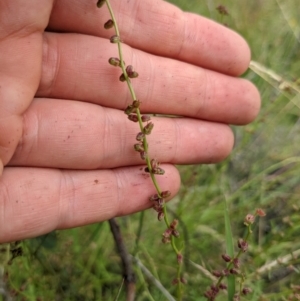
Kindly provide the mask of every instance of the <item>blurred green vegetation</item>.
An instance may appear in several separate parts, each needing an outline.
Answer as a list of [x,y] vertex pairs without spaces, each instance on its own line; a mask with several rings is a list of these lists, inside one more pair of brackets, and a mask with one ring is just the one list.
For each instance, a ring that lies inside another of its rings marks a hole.
[[[220,1],[210,0],[200,1],[172,0],[183,9],[195,12],[225,24],[245,37],[251,46],[253,60],[269,69],[258,72],[253,65],[244,76],[257,85],[262,97],[262,110],[256,121],[244,127],[233,127],[236,139],[234,151],[228,159],[217,165],[187,166],[180,167],[182,178],[182,190],[169,206],[171,214],[180,220],[181,241],[184,245],[185,264],[184,274],[189,283],[185,286],[185,300],[206,300],[202,294],[212,283],[204,272],[225,268],[220,255],[225,252],[224,213],[224,199],[228,202],[233,234],[236,239],[245,234],[244,217],[260,206],[268,215],[258,220],[251,237],[249,251],[243,256],[241,269],[247,276],[245,285],[251,288],[253,292],[242,300],[296,300],[295,286],[300,284],[300,137],[300,25],[298,0],[258,0],[246,1],[226,0]],[[107,222],[75,229],[61,231],[23,242],[24,256],[16,258],[7,270],[6,282],[14,300],[114,300],[122,283],[122,268]],[[176,292],[171,282],[176,272],[173,253],[170,247],[160,243],[164,226],[156,222],[155,212],[150,211],[145,214],[138,256],[141,261],[172,295]],[[166,300],[160,291],[147,278],[139,268],[135,266],[137,277],[137,301]],[[139,214],[119,219],[128,251],[133,252],[139,224]],[[221,15],[215,8],[219,5],[224,5],[230,15]],[[123,287],[118,300],[125,300],[125,291]],[[274,79],[274,74],[280,75],[280,80]],[[218,300],[226,300],[225,295],[221,295]],[[299,256],[291,256],[293,251]]]

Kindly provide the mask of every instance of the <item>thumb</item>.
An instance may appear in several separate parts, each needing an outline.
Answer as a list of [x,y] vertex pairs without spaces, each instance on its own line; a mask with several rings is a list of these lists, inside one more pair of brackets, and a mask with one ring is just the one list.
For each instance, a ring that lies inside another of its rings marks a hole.
[[42,62],[42,50],[43,32],[48,23],[53,4],[53,0],[33,0],[27,1],[15,0],[13,1],[0,1],[0,107],[0,175],[2,174],[3,166],[8,163],[13,154],[22,134],[22,114],[30,104],[34,96],[40,81]]

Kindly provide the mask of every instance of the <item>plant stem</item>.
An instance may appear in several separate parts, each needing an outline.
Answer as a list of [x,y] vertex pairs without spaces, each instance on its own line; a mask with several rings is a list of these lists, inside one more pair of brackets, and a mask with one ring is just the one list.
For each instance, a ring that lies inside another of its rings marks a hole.
[[[116,18],[115,19],[114,13],[109,0],[105,0],[112,20],[116,35],[120,38],[117,42],[119,58],[120,60],[120,66],[122,70],[123,74],[131,95],[132,101],[138,101],[133,87],[130,79],[126,70],[126,67],[123,58],[122,48],[120,36],[120,32],[118,26]],[[142,140],[144,151],[145,149],[146,156],[145,160],[146,160],[147,167],[149,171],[151,179],[156,190],[158,195],[161,197],[162,190],[160,188],[154,173],[153,172],[150,158],[148,154],[149,150],[148,144],[146,136]],[[182,298],[182,290],[180,281],[180,277],[182,266],[182,261],[177,260],[178,262],[177,272],[178,288],[178,296],[180,301]],[[144,127],[143,125],[142,116],[139,108],[137,108],[136,113],[138,120],[140,131],[143,132]],[[172,234],[171,239],[171,244],[172,248],[176,254],[177,257],[182,256],[176,245],[175,238]],[[164,202],[163,207],[164,220],[167,228],[170,228],[170,222],[168,218],[166,206]]]

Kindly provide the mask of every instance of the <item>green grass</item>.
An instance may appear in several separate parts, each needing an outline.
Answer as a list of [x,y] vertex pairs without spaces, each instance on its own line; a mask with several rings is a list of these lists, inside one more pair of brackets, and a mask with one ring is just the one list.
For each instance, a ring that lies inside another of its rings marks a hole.
[[[245,284],[254,291],[243,300],[287,300],[293,292],[293,285],[299,285],[300,281],[300,128],[300,35],[299,4],[297,0],[257,0],[247,1],[225,0],[221,2],[212,0],[200,1],[173,0],[176,4],[186,10],[193,11],[226,24],[240,33],[248,40],[252,50],[253,60],[268,68],[291,84],[289,88],[271,78],[269,72],[257,73],[250,69],[244,76],[257,85],[263,100],[261,113],[255,122],[245,127],[234,127],[236,142],[234,152],[225,162],[215,165],[189,166],[180,167],[182,176],[182,187],[180,193],[169,206],[173,215],[180,220],[181,241],[184,246],[185,264],[184,273],[189,282],[185,287],[185,300],[206,300],[202,294],[211,284],[211,280],[204,272],[223,268],[224,264],[220,256],[226,249],[224,213],[224,198],[227,200],[234,241],[245,234],[246,228],[243,224],[244,217],[260,206],[268,214],[254,225],[248,252],[242,258],[242,270],[247,276]],[[23,242],[24,256],[15,259],[12,265],[8,267],[8,287],[14,294],[14,300],[114,300],[122,283],[122,273],[120,259],[114,249],[114,243],[107,223],[103,223],[55,233],[43,237]],[[146,212],[138,256],[140,260],[171,294],[176,294],[171,282],[176,273],[172,248],[159,243],[164,227],[156,221],[154,211]],[[137,266],[137,301],[166,300],[162,294]],[[139,223],[139,214],[119,219],[128,250],[133,253]],[[215,8],[220,4],[226,5],[230,16],[220,16]],[[125,292],[123,287],[118,300],[125,300]],[[298,252],[298,258],[289,255],[293,252]],[[277,259],[285,257],[286,261],[281,263]],[[225,300],[227,296],[221,295],[218,300]]]

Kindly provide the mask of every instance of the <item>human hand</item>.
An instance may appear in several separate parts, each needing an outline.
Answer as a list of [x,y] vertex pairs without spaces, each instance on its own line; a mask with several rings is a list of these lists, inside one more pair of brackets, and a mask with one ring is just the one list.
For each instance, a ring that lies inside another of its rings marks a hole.
[[[0,97],[1,101],[0,138],[0,158],[4,167],[0,182],[0,242],[13,241],[44,234],[53,230],[80,226],[139,211],[152,206],[148,199],[155,191],[152,183],[142,169],[143,162],[133,148],[138,127],[127,119],[123,111],[131,101],[125,84],[118,81],[120,70],[107,64],[108,57],[116,56],[116,46],[106,40],[113,33],[103,29],[103,25],[110,17],[105,9],[97,10],[95,1],[44,0],[0,2]],[[176,194],[180,184],[180,178],[174,164],[213,163],[224,159],[231,151],[233,144],[233,136],[228,124],[242,125],[252,121],[259,111],[260,101],[259,93],[250,82],[235,77],[246,71],[250,58],[250,51],[244,40],[232,31],[200,16],[182,12],[174,6],[160,0],[112,1],[124,44],[125,61],[133,65],[140,75],[133,82],[143,113],[169,114],[183,116],[176,118],[152,117],[155,127],[149,139],[150,155],[161,163],[166,173],[158,178],[161,187]]]

